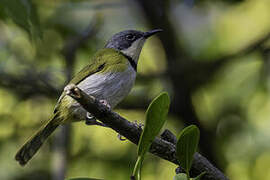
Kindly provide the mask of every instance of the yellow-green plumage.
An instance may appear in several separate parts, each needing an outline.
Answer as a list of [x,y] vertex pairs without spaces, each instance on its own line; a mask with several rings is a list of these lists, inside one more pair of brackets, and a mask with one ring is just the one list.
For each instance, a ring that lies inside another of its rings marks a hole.
[[[16,154],[15,158],[21,165],[25,165],[34,155],[42,145],[45,141],[58,126],[62,124],[80,120],[82,120],[75,117],[71,110],[72,105],[76,104],[76,101],[72,98],[62,93],[55,107],[54,114],[47,124],[37,131],[20,149]],[[111,49],[106,48],[97,52],[92,59],[92,63],[83,68],[70,82],[69,84],[73,84],[77,85],[81,82],[86,78],[94,74],[102,74],[108,72],[121,72],[126,69],[128,64],[126,58],[118,51]]]
[[[128,63],[126,58],[120,52],[113,49],[105,48],[99,51],[95,54],[93,58],[93,62],[82,69],[69,83],[69,84],[73,84],[77,85],[90,75],[97,74],[103,74],[109,72],[113,73],[118,72],[123,72],[127,67]],[[57,104],[56,104],[54,112],[59,112],[60,119],[64,122],[60,123],[65,123],[76,120],[69,111],[70,106],[77,102],[72,98],[70,96],[66,96],[63,92],[59,99]]]
[[96,73],[105,73],[109,71],[112,72],[120,72],[124,71],[127,67],[127,61],[125,57],[122,53],[113,49],[107,48],[105,48],[100,50],[94,55],[93,59],[93,63],[88,65],[81,70],[70,82],[69,84],[74,84],[76,85],[90,75]]
[[[84,68],[71,80],[69,84],[75,84],[86,93],[93,96],[99,100],[105,100],[113,109],[122,99],[128,95],[135,81],[137,64],[141,50],[146,39],[156,33],[162,31],[158,29],[153,31],[144,32],[132,30],[123,31],[116,34],[108,41],[104,49],[97,52],[94,56],[91,64],[88,65]],[[15,158],[21,165],[25,165],[34,155],[42,145],[44,142],[59,125],[76,121],[85,120],[87,111],[80,106],[74,99],[62,93],[55,107],[54,114],[47,124],[44,126],[25,143],[16,154]]]
[[24,165],[29,161],[42,145],[45,141],[51,134],[59,125],[60,124],[56,121],[58,120],[57,113],[47,122],[49,123],[46,124],[37,131],[19,150],[16,154],[15,159],[21,164],[19,165]]

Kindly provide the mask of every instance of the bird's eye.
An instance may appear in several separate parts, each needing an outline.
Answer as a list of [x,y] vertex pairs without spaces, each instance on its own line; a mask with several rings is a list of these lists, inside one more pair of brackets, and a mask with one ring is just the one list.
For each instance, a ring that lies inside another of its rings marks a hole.
[[130,34],[126,36],[126,39],[129,40],[134,40],[135,38],[135,36]]

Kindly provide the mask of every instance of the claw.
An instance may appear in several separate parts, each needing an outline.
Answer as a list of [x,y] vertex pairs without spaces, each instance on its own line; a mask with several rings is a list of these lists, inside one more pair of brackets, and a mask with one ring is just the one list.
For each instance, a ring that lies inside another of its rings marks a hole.
[[96,119],[91,113],[87,112],[86,114],[86,118],[90,120],[92,119]]
[[108,109],[111,109],[111,106],[110,105],[106,100],[102,99],[103,100],[99,100],[99,102],[106,106]]
[[86,117],[86,119],[85,124],[88,125],[93,125],[94,122],[95,124],[96,120],[96,119],[91,113],[87,112]]
[[91,113],[87,112],[86,117],[85,124],[88,125],[98,125],[99,126],[106,127],[108,126],[103,123],[97,121],[97,120]]

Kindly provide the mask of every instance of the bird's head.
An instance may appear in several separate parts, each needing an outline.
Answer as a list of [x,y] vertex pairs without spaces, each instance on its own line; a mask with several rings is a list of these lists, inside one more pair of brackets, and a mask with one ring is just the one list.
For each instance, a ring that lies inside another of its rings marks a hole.
[[144,32],[133,30],[128,30],[120,32],[114,35],[113,36],[107,43],[105,47],[106,48],[112,48],[117,50],[121,52],[125,55],[131,58],[137,63],[141,51],[144,43],[147,38],[157,33],[163,31],[160,29],[157,29],[145,32]]

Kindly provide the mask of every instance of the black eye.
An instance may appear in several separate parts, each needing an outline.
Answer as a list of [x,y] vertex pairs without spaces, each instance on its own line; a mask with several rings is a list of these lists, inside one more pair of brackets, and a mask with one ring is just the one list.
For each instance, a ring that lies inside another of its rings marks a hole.
[[126,34],[126,39],[131,41],[132,40],[136,39],[135,38],[135,36],[130,34],[128,34],[127,36]]

